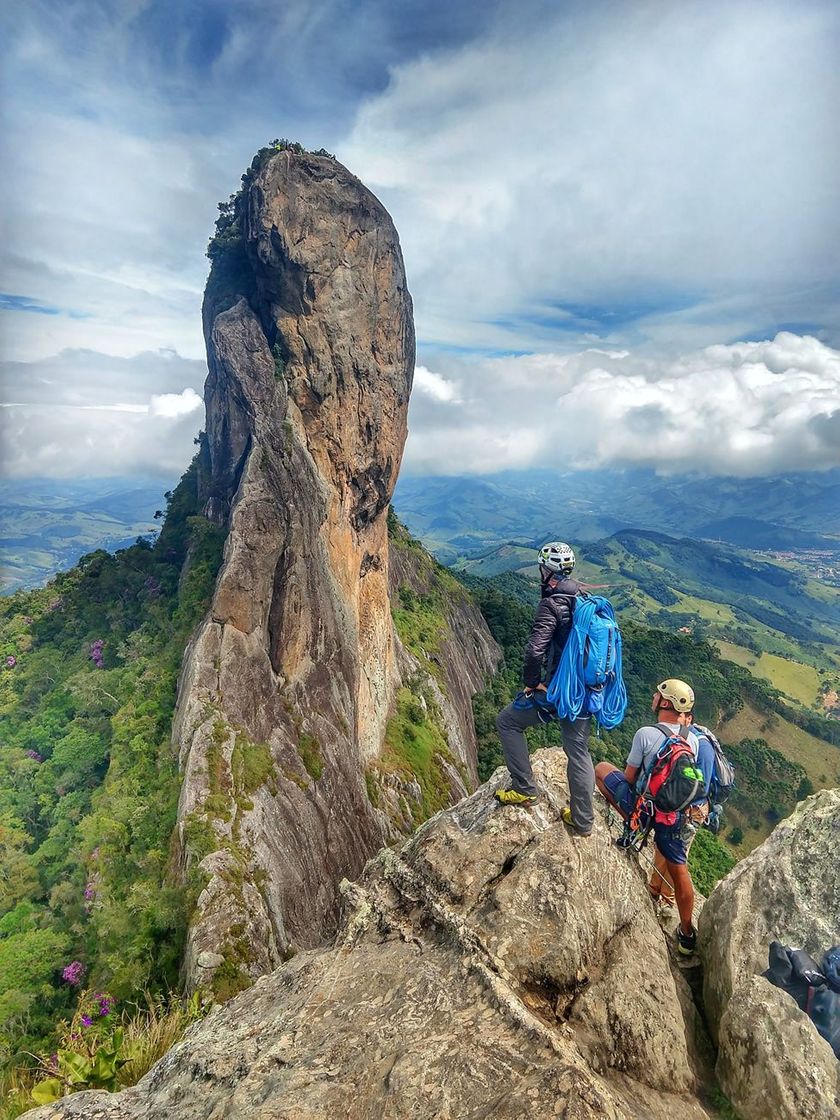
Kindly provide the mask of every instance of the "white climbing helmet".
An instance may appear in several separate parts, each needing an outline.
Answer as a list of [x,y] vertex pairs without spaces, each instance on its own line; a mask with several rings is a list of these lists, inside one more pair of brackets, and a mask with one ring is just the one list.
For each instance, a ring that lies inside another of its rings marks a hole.
[[695,700],[695,694],[690,685],[680,679],[670,678],[657,685],[657,691],[663,698],[668,700],[676,711],[684,713],[693,711]]
[[574,552],[568,544],[558,541],[554,541],[543,545],[538,554],[538,564],[552,572],[567,574],[574,569],[576,561]]

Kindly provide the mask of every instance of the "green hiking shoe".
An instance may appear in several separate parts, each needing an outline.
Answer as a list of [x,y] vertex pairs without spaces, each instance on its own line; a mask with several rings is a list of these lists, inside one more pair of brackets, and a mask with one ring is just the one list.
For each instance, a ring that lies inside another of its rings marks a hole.
[[522,794],[515,790],[502,788],[496,790],[494,794],[495,799],[502,805],[509,805],[525,807],[529,807],[535,805],[538,800],[538,796]]
[[572,829],[575,834],[581,837],[586,837],[591,835],[591,831],[581,831],[575,824],[572,815],[570,807],[565,807],[561,812],[561,821]]

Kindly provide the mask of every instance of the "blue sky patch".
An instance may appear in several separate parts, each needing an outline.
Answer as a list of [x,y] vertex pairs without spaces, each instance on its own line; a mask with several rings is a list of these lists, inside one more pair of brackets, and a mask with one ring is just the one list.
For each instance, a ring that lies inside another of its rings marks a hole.
[[60,308],[44,304],[30,297],[0,293],[0,310],[15,311],[20,311],[53,316],[62,313]]

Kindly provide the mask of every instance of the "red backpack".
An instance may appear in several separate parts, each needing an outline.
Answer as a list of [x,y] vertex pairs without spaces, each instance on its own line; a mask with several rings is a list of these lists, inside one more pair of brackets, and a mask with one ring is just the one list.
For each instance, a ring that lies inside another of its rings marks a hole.
[[657,728],[665,735],[665,740],[656,754],[640,796],[652,802],[655,820],[661,824],[675,824],[677,814],[698,799],[703,790],[704,778],[702,771],[698,768],[694,748],[680,735],[674,735],[669,727],[658,723]]

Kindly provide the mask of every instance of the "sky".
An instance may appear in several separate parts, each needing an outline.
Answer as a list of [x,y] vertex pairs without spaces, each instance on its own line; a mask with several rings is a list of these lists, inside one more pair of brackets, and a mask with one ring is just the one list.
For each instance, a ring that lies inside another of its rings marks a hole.
[[486,473],[505,468],[642,466],[758,476],[840,466],[840,136],[838,132],[840,8],[833,0],[481,0],[7,0],[0,14],[2,81],[0,280],[0,468],[6,477],[158,474],[173,480],[188,464],[203,417],[204,352],[200,308],[216,204],[234,191],[255,150],[277,135],[333,152],[385,202],[400,232],[417,325],[418,363],[404,470],[416,473]]

